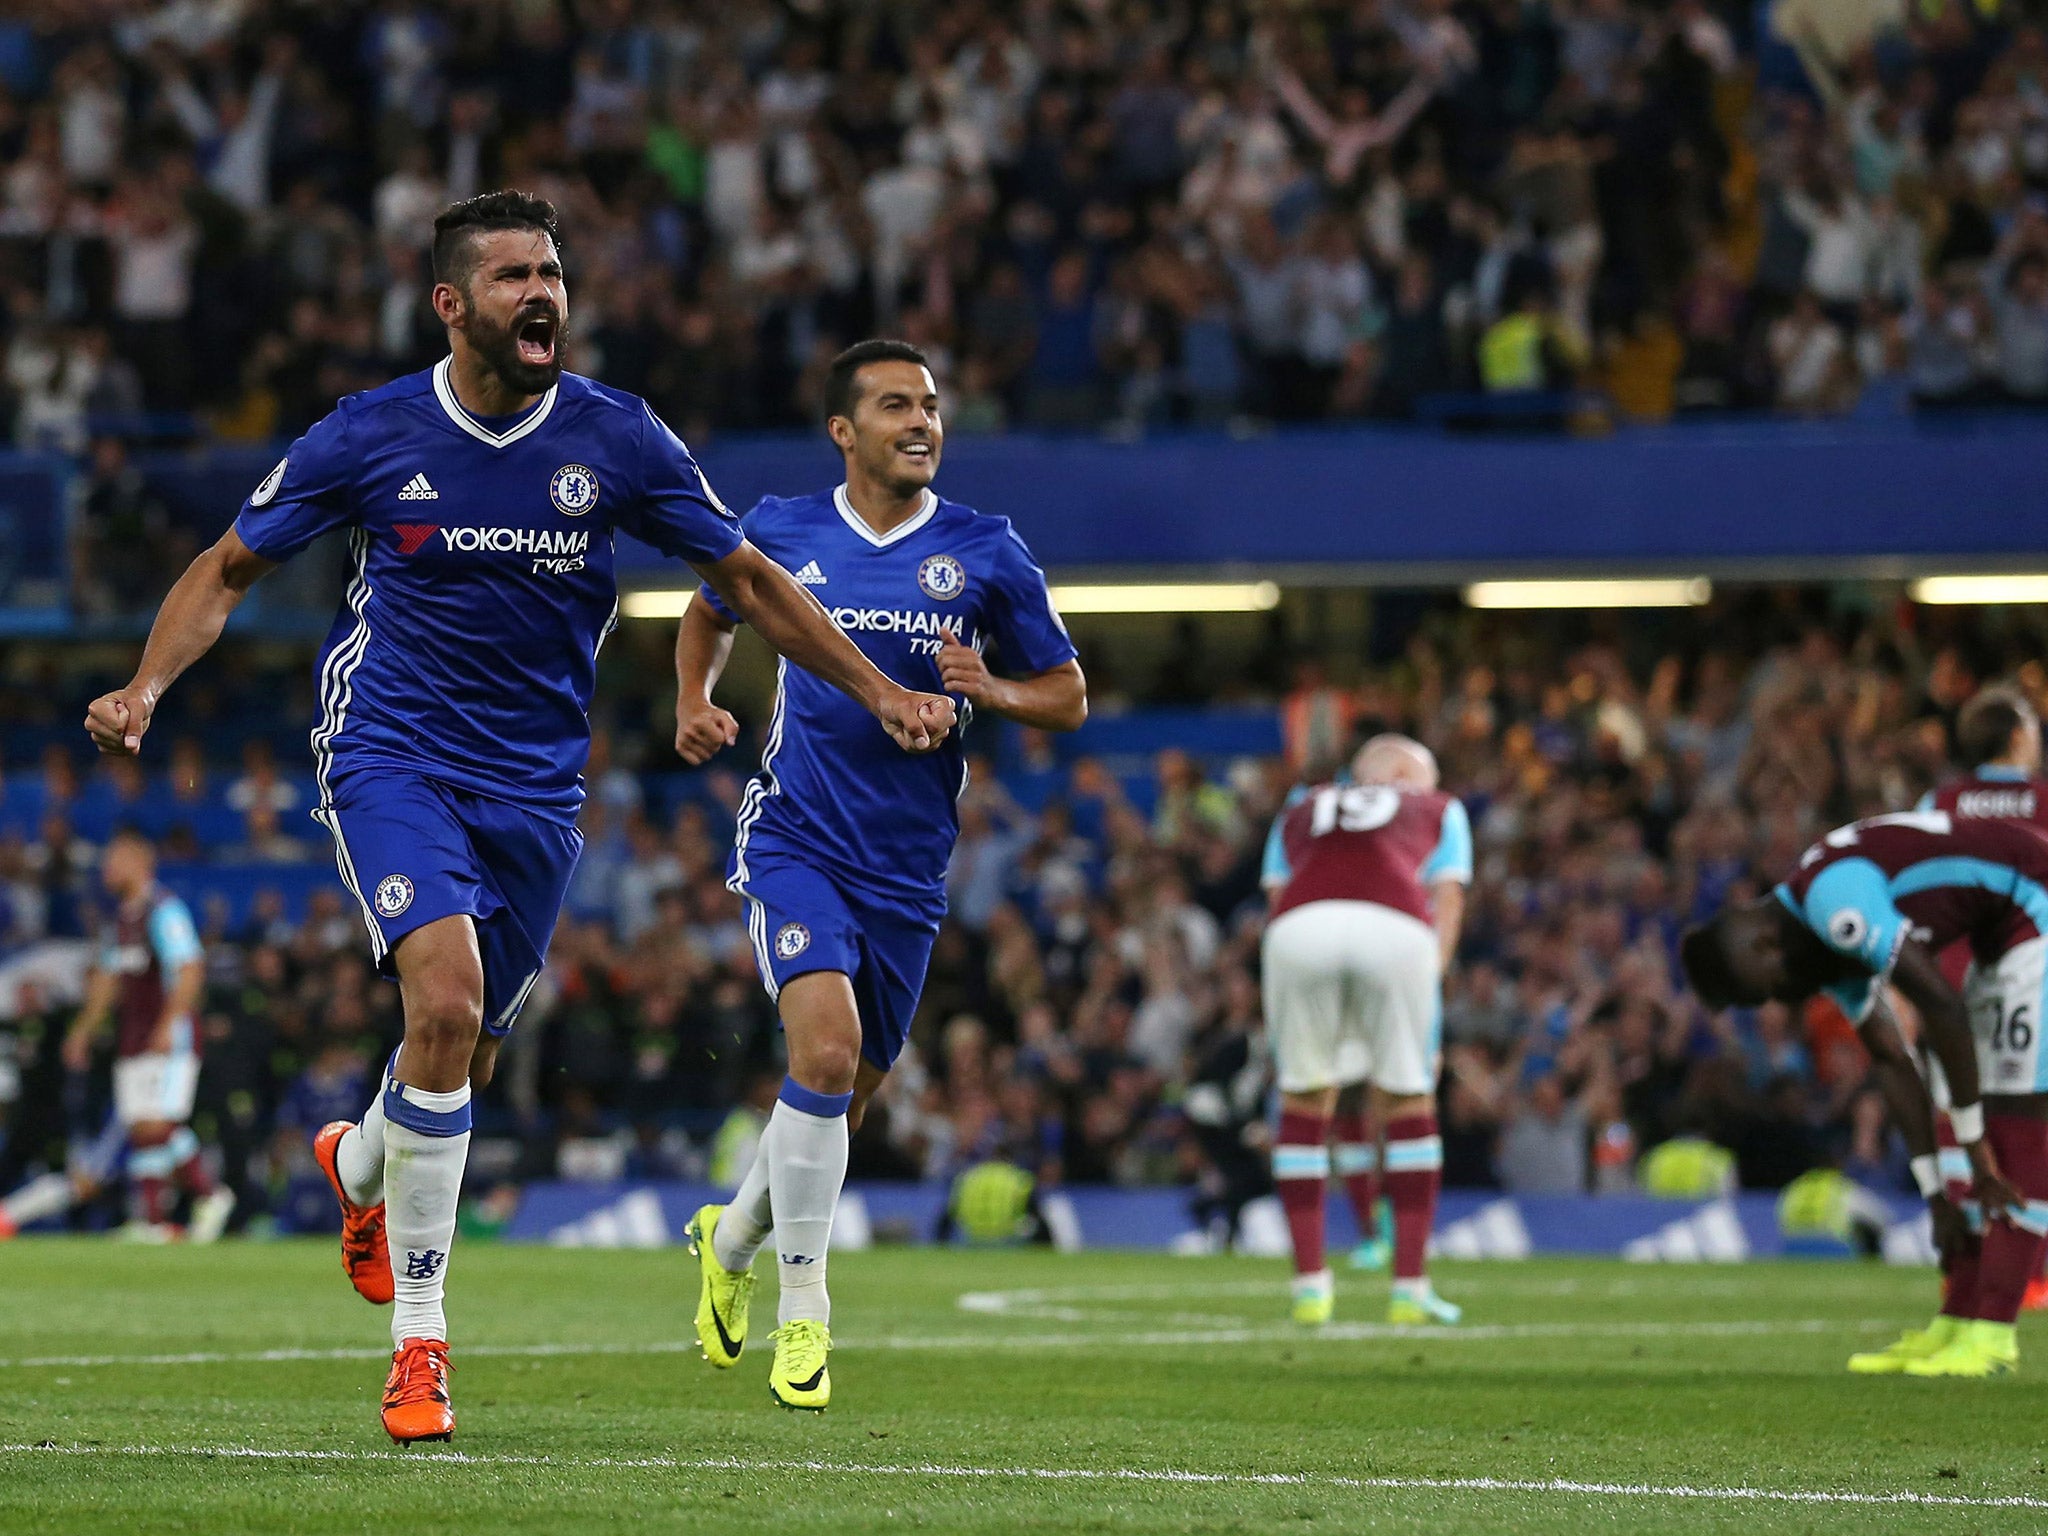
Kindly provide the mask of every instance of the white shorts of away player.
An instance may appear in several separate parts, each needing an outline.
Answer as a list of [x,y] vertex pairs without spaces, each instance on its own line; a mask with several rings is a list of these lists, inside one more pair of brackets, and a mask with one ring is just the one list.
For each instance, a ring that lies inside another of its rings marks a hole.
[[2036,936],[2013,947],[1988,966],[1972,962],[1963,986],[1978,1057],[1981,1093],[1997,1095],[2024,1095],[2048,1091],[2048,1058],[2041,1046],[2044,982],[2048,982],[2048,938]]
[[1389,1094],[1411,1096],[1434,1093],[1440,1057],[1440,964],[1437,934],[1429,925],[1403,912],[1371,902],[1321,899],[1290,910],[1268,924],[1262,950],[1264,1009],[1281,1091],[1298,1094],[1367,1080]]
[[131,1126],[140,1122],[160,1121],[183,1125],[192,1115],[201,1058],[192,1051],[146,1053],[118,1059],[114,1064],[113,1082],[116,1116],[122,1125]]

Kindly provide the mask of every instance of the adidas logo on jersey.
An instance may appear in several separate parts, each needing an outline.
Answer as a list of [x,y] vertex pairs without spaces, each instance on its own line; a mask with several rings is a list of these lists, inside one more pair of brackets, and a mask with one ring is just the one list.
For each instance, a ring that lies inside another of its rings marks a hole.
[[815,559],[806,563],[801,569],[794,573],[794,580],[800,584],[811,586],[827,584],[828,578],[821,570]]
[[398,499],[402,501],[420,501],[438,499],[439,493],[429,483],[423,473],[416,473],[398,493]]

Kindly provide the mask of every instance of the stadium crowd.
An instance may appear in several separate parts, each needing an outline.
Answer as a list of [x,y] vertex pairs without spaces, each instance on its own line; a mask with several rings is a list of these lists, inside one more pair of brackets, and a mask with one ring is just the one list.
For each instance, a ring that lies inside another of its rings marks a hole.
[[[1266,1118],[1257,980],[1261,841],[1289,785],[1326,773],[1360,732],[1394,724],[1431,743],[1475,823],[1478,874],[1446,1007],[1442,1116],[1448,1183],[1540,1192],[1632,1188],[1643,1153],[1683,1135],[1726,1147],[1743,1185],[1776,1188],[1809,1168],[1835,1166],[1881,1188],[1908,1188],[1900,1149],[1846,1022],[1817,1002],[1798,1020],[1776,1006],[1711,1019],[1675,987],[1676,934],[1732,891],[1776,879],[1819,832],[1858,815],[1905,807],[1946,774],[1956,709],[1994,677],[2048,699],[2037,616],[1844,604],[1819,591],[1754,589],[1697,614],[1559,623],[1434,605],[1418,610],[1393,653],[1363,659],[1294,643],[1277,623],[1263,650],[1201,664],[1213,687],[1278,714],[1284,754],[1231,760],[1164,750],[1144,773],[1092,756],[1063,761],[1029,734],[985,740],[949,880],[952,905],[909,1050],[854,1146],[855,1176],[943,1177],[984,1158],[1010,1159],[1052,1183],[1183,1183],[1241,1199]],[[635,771],[671,761],[660,721],[662,675],[650,666],[617,691],[588,775],[587,848],[546,975],[481,1106],[471,1177],[732,1175],[780,1079],[779,1038],[723,866],[747,755],[693,775]],[[289,1206],[311,1127],[359,1108],[368,1074],[397,1040],[396,990],[371,976],[359,917],[325,877],[302,916],[265,888],[328,857],[305,818],[309,789],[256,740],[238,771],[205,759],[204,729],[255,716],[282,686],[246,664],[160,728],[171,749],[157,779],[56,746],[0,783],[0,954],[90,927],[94,838],[129,821],[149,826],[186,874],[201,860],[257,889],[238,916],[223,898],[203,905],[211,977],[201,1118],[250,1214]],[[0,1188],[62,1141],[61,1010],[38,1011],[0,1025]],[[1188,656],[1141,681],[1091,663],[1101,713],[1140,709],[1184,690]],[[47,677],[6,696],[20,720],[51,714]],[[317,1176],[297,1184],[316,1223],[332,1204]]]
[[[349,392],[429,363],[442,346],[427,305],[426,235],[438,206],[496,184],[542,192],[566,211],[580,368],[651,399],[685,437],[809,420],[824,360],[861,334],[900,333],[937,358],[955,432],[1409,415],[1443,393],[1604,389],[1624,415],[1755,407],[1806,413],[2048,399],[2048,45],[2018,0],[1784,0],[1754,9],[1725,0],[1401,0],[1283,5],[1252,0],[884,4],[553,0],[317,6],[282,0],[21,0],[0,21],[0,412],[16,443],[84,452],[95,428],[251,440],[291,437]],[[119,494],[119,447],[100,450],[84,542],[117,550],[149,508]]]

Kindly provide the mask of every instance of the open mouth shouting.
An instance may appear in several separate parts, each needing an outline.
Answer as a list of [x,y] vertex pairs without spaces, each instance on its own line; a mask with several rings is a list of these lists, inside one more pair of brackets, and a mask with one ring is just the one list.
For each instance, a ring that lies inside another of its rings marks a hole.
[[551,309],[531,312],[518,322],[514,332],[517,354],[521,363],[533,368],[547,368],[555,363],[560,328],[558,319]]

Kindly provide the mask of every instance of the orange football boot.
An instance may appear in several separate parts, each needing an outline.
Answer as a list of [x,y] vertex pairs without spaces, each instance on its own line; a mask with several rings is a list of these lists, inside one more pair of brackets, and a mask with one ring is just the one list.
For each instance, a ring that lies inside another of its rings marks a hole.
[[354,1127],[352,1122],[338,1121],[327,1124],[317,1133],[313,1143],[314,1157],[331,1185],[343,1213],[342,1260],[344,1270],[358,1294],[375,1305],[389,1305],[394,1299],[394,1282],[387,1243],[384,1203],[363,1207],[351,1202],[340,1179],[336,1155],[342,1134]]
[[383,1399],[382,1422],[391,1439],[398,1444],[451,1440],[456,1426],[448,1389],[448,1346],[445,1341],[409,1338],[395,1352]]
[[2048,1310],[2048,1278],[2037,1277],[2028,1284],[2023,1296],[2022,1306],[2024,1310]]

